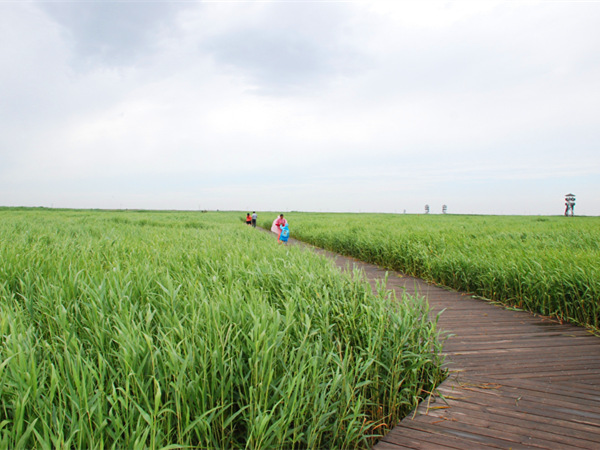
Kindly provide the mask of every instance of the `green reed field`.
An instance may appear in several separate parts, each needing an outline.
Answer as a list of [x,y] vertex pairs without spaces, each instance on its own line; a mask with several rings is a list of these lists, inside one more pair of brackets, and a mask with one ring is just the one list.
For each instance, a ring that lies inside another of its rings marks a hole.
[[[0,448],[26,449],[83,448],[366,448],[387,431],[443,378],[435,323],[428,322],[426,305],[407,297],[395,302],[382,287],[376,296],[359,274],[341,274],[330,261],[298,247],[279,246],[272,235],[245,226],[240,213],[70,211],[0,208]],[[301,228],[298,215],[298,229],[309,233],[316,220],[307,220]]]
[[545,315],[553,315],[565,320],[590,326],[596,330],[600,329],[600,217],[572,217],[423,215],[286,213],[290,223],[292,237],[350,256],[462,291],[470,292],[482,297]]

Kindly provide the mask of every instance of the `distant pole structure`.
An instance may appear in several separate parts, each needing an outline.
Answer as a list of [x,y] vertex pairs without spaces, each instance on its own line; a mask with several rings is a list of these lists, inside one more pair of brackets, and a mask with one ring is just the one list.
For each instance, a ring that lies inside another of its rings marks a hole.
[[447,213],[447,205],[444,204],[442,207],[442,213],[445,214]]
[[429,214],[430,212],[430,208],[428,204],[426,204],[425,207],[425,214]]
[[565,196],[565,205],[566,207],[564,215],[567,216],[574,216],[574,209],[576,197],[574,194],[570,193],[566,195]]

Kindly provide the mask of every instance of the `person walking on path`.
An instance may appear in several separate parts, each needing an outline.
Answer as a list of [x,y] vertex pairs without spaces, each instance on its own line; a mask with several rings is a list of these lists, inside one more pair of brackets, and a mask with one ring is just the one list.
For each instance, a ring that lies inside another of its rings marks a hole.
[[280,214],[274,221],[271,228],[271,231],[277,234],[279,240],[279,238],[281,233],[281,229],[280,226],[283,226],[287,224],[287,222],[283,214]]
[[246,217],[246,224],[249,225],[251,224],[252,219],[250,213],[248,213]]
[[251,219],[252,227],[255,228],[256,228],[257,217],[257,213],[254,211],[252,214]]
[[282,244],[287,245],[288,240],[289,236],[289,227],[287,221],[284,225],[280,225],[281,233],[280,231],[279,239],[279,243]]

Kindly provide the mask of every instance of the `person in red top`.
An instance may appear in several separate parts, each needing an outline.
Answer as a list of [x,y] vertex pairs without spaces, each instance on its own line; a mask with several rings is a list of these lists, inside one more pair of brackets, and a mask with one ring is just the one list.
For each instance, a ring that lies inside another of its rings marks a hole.
[[250,213],[248,213],[246,217],[246,224],[249,225],[251,224],[252,220]]
[[271,231],[277,234],[278,239],[281,233],[281,227],[279,226],[284,226],[287,224],[287,220],[285,219],[283,214],[280,214],[280,216],[276,218],[272,225]]

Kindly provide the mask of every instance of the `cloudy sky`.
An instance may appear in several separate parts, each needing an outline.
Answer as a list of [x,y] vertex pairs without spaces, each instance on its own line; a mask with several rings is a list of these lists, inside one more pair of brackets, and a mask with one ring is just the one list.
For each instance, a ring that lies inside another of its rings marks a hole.
[[563,214],[565,193],[577,194],[576,214],[600,216],[600,3],[580,1],[467,1],[270,1],[0,1],[0,205],[95,208],[282,210],[422,213],[427,203],[436,214],[446,205],[449,213],[504,214]]

